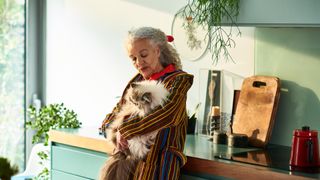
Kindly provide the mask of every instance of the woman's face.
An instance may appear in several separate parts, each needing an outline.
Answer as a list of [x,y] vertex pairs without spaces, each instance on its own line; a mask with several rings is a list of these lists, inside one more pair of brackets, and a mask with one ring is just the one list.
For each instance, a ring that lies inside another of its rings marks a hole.
[[144,78],[145,79],[149,79],[152,74],[162,71],[163,69],[162,65],[160,63],[160,50],[158,46],[154,45],[147,39],[138,39],[140,40],[136,40],[131,43],[129,43],[127,47],[128,55],[132,61],[135,67]]

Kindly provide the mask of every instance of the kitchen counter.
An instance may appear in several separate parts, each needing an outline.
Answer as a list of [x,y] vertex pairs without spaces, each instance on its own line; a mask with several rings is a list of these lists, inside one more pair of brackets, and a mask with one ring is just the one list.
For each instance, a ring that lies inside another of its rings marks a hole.
[[[233,148],[223,145],[214,144],[205,137],[197,135],[187,135],[187,139],[184,153],[188,156],[188,161],[182,170],[183,174],[191,175],[199,178],[197,179],[210,179],[214,178],[223,179],[261,179],[299,179],[320,178],[319,168],[313,169],[294,170],[290,168],[288,164],[290,155],[290,147],[271,145],[266,149],[252,148]],[[64,148],[65,145],[82,149],[87,153],[88,150],[95,152],[107,158],[107,154],[111,153],[113,149],[113,145],[107,142],[103,136],[99,134],[97,128],[82,128],[78,129],[67,129],[53,130],[49,132],[50,141],[52,146],[56,146]],[[52,167],[56,166],[52,163]]]

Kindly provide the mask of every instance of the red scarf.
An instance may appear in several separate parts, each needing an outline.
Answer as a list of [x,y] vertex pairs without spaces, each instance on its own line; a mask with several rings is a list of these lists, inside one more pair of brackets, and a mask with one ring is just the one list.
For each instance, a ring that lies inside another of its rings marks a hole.
[[150,76],[149,80],[157,80],[162,76],[168,73],[170,73],[176,70],[175,66],[173,65],[175,64],[169,64],[169,65],[165,67],[162,71],[155,73]]

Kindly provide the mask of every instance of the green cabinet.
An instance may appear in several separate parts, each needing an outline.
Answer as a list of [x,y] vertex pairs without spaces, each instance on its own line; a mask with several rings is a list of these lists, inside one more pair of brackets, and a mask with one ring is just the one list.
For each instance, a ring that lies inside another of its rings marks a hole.
[[[79,180],[98,179],[100,169],[109,156],[105,153],[100,152],[77,147],[63,144],[55,142],[51,142],[51,180]],[[192,175],[182,174],[181,180],[205,180],[206,178],[197,177]]]
[[51,148],[51,158],[52,180],[77,179],[97,179],[100,169],[104,163],[107,159],[107,154],[100,152],[71,146],[53,142]]
[[68,173],[57,170],[52,170],[51,173],[51,179],[62,180],[86,180],[89,178],[80,177],[82,176],[75,175]]

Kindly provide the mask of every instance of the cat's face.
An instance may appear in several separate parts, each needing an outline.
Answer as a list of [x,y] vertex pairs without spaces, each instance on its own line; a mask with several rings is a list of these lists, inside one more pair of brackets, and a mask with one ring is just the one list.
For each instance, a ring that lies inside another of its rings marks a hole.
[[132,83],[130,87],[128,88],[126,93],[124,97],[125,102],[125,106],[122,108],[124,113],[126,111],[127,114],[136,115],[140,115],[138,116],[143,117],[148,114],[152,112],[152,110],[159,106],[163,106],[164,104],[167,100],[167,96],[169,95],[169,91],[165,88],[163,84],[156,81],[140,81],[142,82],[138,82]]
[[133,104],[134,105],[140,109],[150,108],[152,101],[152,96],[151,92],[146,91],[140,84],[132,84],[130,88],[128,90],[126,96],[126,101]]

